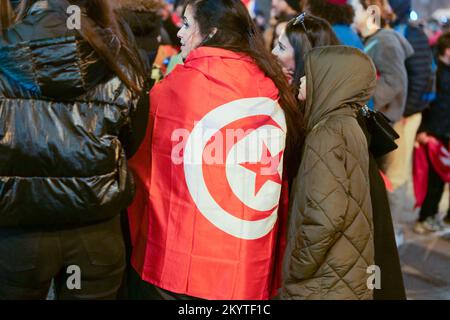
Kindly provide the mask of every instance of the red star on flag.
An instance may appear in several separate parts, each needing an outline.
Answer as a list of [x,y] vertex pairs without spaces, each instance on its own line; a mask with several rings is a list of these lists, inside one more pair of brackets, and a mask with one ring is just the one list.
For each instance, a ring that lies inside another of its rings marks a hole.
[[283,154],[284,150],[280,151],[278,155],[272,157],[272,155],[264,142],[263,143],[263,150],[260,162],[255,163],[247,162],[239,164],[245,168],[249,170],[254,172],[256,176],[255,181],[255,197],[260,190],[269,180],[279,184],[283,183],[281,177],[278,171],[278,167]]

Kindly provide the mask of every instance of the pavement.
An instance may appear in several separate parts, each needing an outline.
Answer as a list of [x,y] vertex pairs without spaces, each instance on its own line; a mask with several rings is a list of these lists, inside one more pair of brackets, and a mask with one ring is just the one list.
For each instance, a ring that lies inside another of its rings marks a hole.
[[405,230],[405,241],[399,248],[399,253],[402,266],[403,276],[407,293],[407,298],[413,300],[450,300],[450,230],[426,236],[420,236],[415,234],[411,231],[412,225]]
[[[398,223],[396,227],[403,231],[403,238],[399,242],[399,252],[407,295],[408,300],[450,300],[450,229],[441,232],[424,235],[415,234],[412,230],[415,222],[418,216],[418,210],[413,211],[414,210],[405,210],[405,214],[402,218],[402,223]],[[440,206],[440,215],[444,216],[449,206],[449,190],[447,189],[442,199]]]

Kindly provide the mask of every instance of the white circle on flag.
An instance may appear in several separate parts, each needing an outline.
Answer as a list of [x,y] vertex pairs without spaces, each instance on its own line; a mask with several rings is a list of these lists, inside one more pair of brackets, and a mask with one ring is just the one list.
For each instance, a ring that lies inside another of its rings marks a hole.
[[[270,125],[265,125],[257,129],[234,145],[228,154],[226,170],[227,178],[233,192],[243,203],[254,210],[263,211],[267,211],[276,207],[279,203],[279,199],[273,196],[281,193],[281,184],[269,180],[256,193],[256,184],[252,182],[255,178],[255,173],[238,164],[248,162],[257,162],[261,160],[263,151],[263,144],[267,146],[272,155],[277,154],[284,150],[285,144],[285,134],[280,128]],[[282,157],[276,165],[276,170],[281,178],[282,175]],[[251,183],[243,183],[243,181],[248,181]]]
[[[183,157],[185,180],[192,199],[200,212],[208,221],[221,230],[235,237],[248,240],[252,240],[262,238],[272,230],[277,220],[279,198],[281,191],[281,185],[268,180],[255,195],[254,189],[245,187],[255,184],[255,174],[240,165],[241,162],[256,162],[260,160],[262,151],[256,149],[247,151],[244,145],[256,140],[256,143],[249,143],[254,148],[260,148],[264,143],[271,155],[275,155],[285,149],[286,127],[284,113],[276,101],[269,98],[258,97],[236,100],[218,107],[206,114],[194,127],[186,143]],[[234,145],[230,151],[226,160],[226,177],[231,187],[230,191],[247,207],[261,211],[274,210],[268,217],[258,220],[247,220],[241,219],[223,209],[215,200],[209,191],[203,175],[203,152],[210,139],[219,131],[236,121],[255,116],[268,116],[279,126],[265,125],[260,127]],[[282,160],[275,170],[282,176]]]

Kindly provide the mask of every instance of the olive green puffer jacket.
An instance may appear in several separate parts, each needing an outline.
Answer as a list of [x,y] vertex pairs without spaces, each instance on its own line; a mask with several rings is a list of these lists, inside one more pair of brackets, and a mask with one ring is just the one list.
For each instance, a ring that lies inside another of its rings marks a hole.
[[374,250],[372,209],[369,179],[369,156],[366,138],[356,119],[355,111],[368,101],[374,89],[376,78],[376,72],[371,59],[357,49],[343,46],[315,48],[306,56],[307,98],[305,112],[305,118],[307,122],[307,133],[301,165],[291,193],[291,207],[287,249],[284,261],[283,287],[281,293],[282,299],[373,299],[373,292],[367,287],[367,281],[371,274],[367,273],[367,268],[374,264]]

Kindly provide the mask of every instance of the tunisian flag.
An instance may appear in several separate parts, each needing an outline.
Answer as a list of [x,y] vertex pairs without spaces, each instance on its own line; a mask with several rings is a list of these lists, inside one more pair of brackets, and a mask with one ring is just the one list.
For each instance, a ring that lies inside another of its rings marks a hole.
[[284,114],[278,103],[278,91],[272,81],[263,74],[250,57],[218,48],[202,47],[191,52],[184,65],[177,66],[175,70],[151,91],[150,123],[146,138],[137,154],[129,161],[137,182],[137,195],[129,210],[129,214],[133,248],[132,265],[145,281],[172,292],[207,299],[269,299],[279,286],[280,266],[285,243],[284,237],[287,218],[287,183],[283,176],[283,159],[286,135],[286,124]]

